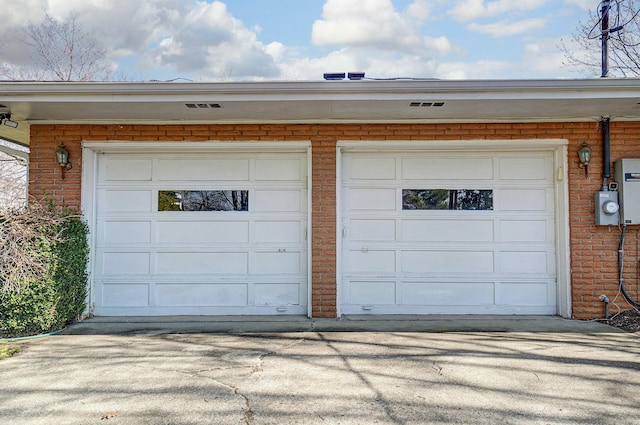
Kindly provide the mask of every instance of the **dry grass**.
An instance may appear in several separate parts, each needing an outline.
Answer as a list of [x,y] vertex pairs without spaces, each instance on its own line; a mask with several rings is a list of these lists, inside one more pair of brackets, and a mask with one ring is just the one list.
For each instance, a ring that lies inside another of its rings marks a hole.
[[603,322],[607,324],[619,328],[628,332],[640,332],[640,311],[635,309],[629,309],[631,310],[626,310],[614,315],[609,319]]
[[0,360],[8,358],[20,352],[21,351],[20,347],[14,346],[4,341],[0,341]]

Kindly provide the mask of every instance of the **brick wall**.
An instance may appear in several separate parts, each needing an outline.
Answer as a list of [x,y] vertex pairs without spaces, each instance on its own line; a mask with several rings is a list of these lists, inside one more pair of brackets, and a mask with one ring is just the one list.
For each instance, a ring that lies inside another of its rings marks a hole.
[[[310,140],[312,145],[312,230],[313,234],[312,291],[314,317],[336,317],[335,200],[336,189],[335,146],[337,140],[432,140],[560,138],[569,140],[569,204],[573,316],[582,320],[603,316],[603,307],[598,297],[605,293],[614,303],[610,310],[615,314],[617,307],[628,308],[617,294],[617,250],[620,233],[619,228],[594,226],[593,197],[602,184],[601,138],[598,123],[542,123],[406,124],[336,124],[192,125],[31,125],[30,194],[35,197],[52,199],[71,207],[80,207],[81,141],[269,141],[278,142]],[[613,122],[611,126],[611,159],[640,157],[640,123]],[[625,258],[627,287],[632,295],[640,297],[638,231],[631,227],[628,233]],[[74,168],[66,172],[64,181],[54,158],[54,150],[62,141],[69,151]],[[577,167],[577,151],[583,142],[589,143],[594,152],[589,177],[584,178],[584,171]]]

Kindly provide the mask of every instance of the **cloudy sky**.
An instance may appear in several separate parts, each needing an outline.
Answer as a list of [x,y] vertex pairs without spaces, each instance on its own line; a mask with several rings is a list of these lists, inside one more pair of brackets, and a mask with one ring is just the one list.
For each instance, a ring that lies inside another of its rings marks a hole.
[[579,21],[588,19],[588,8],[597,9],[598,0],[221,0],[0,0],[3,22],[0,35],[5,44],[0,56],[4,64],[25,61],[14,37],[29,23],[37,24],[45,13],[61,19],[71,12],[76,13],[83,28],[103,42],[117,71],[136,80],[246,81],[251,80],[320,80],[324,72],[364,71],[371,78],[406,77],[452,79],[561,78],[584,76],[563,66],[563,56],[558,47],[563,38],[568,45]]

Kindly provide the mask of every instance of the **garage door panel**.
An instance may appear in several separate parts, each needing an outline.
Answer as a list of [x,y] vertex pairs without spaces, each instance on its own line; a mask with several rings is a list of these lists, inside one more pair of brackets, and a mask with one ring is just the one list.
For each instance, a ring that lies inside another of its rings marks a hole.
[[353,180],[376,180],[395,179],[396,175],[396,160],[392,158],[355,158],[351,160],[349,178]]
[[553,235],[549,234],[549,228],[547,220],[499,220],[499,241],[504,242],[546,242],[551,239]]
[[108,307],[118,306],[121,307],[143,307],[149,305],[149,285],[145,283],[133,284],[127,284],[119,283],[117,284],[103,284],[101,294],[101,305]]
[[396,302],[396,281],[359,281],[350,281],[349,286],[349,304],[357,304],[390,305],[394,305]]
[[547,203],[547,191],[544,189],[504,189],[499,191],[499,209],[502,211],[510,211],[541,212],[547,211],[549,206]]
[[547,282],[521,282],[513,283],[501,282],[496,302],[499,304],[522,306],[545,306],[550,304],[549,295],[549,290],[550,284]]
[[302,177],[302,167],[301,160],[297,159],[292,159],[288,160],[284,159],[263,159],[265,160],[258,159],[256,162],[256,181],[289,181],[298,182]]
[[156,303],[158,306],[177,307],[185,307],[192,306],[196,307],[213,306],[245,306],[248,302],[248,285],[244,283],[186,283],[170,284],[161,283],[156,285]]
[[132,181],[151,181],[152,177],[152,159],[137,159],[115,158],[109,158],[102,163],[101,176],[103,181],[117,182]]
[[200,159],[186,158],[184,159],[161,159],[157,160],[157,166],[156,177],[158,181],[195,181],[199,182],[206,181],[249,181],[249,160],[245,159],[222,159],[206,158]]
[[406,251],[402,252],[402,271],[406,273],[490,273],[494,271],[494,253],[491,251],[437,251]]
[[402,240],[413,242],[492,242],[494,239],[494,226],[492,220],[456,220],[427,219],[423,220],[402,220]]
[[427,157],[423,158],[402,159],[402,178],[408,180],[491,180],[493,177],[493,160],[490,158],[450,158],[444,157],[432,158]]
[[184,275],[207,274],[248,274],[248,258],[249,256],[247,252],[159,252],[157,255],[157,274],[161,275],[176,274]]
[[548,257],[547,251],[503,251],[498,254],[499,257],[500,271],[506,273],[533,274],[547,274],[554,271],[553,270],[549,270]]
[[396,273],[396,255],[395,251],[380,251],[364,249],[358,250],[350,251],[349,260],[349,267],[351,271],[362,273]]
[[499,174],[501,180],[520,180],[543,181],[549,179],[550,172],[550,161],[545,158],[501,158],[499,161]]
[[[554,154],[550,152],[428,151],[362,153],[352,149],[342,154],[342,215],[344,226],[342,233],[342,310],[348,314],[372,313],[377,314],[427,313],[446,314],[554,314],[556,306],[555,177]],[[485,194],[488,200],[476,203],[475,194]],[[383,164],[387,164],[387,171],[376,174],[374,168],[384,169]]]
[[349,237],[351,241],[394,241],[396,238],[396,220],[370,219],[372,220],[350,220],[349,228],[350,230]]
[[107,213],[118,212],[116,213],[139,212],[152,212],[152,190],[105,190],[100,192],[99,195],[101,204],[105,206],[103,211]]
[[98,229],[98,244],[142,244],[151,242],[151,221],[107,221]]
[[287,221],[265,220],[259,220],[254,223],[254,241],[257,243],[299,243],[301,240],[301,225],[300,221]]
[[102,269],[98,271],[105,276],[149,275],[150,271],[150,253],[146,252],[105,252],[103,253],[98,253],[98,259],[102,256],[102,261],[97,262],[102,265]]
[[406,282],[402,284],[402,304],[407,305],[492,305],[494,302],[494,286],[493,282],[457,282]]
[[302,193],[298,190],[256,190],[255,195],[255,201],[253,204],[252,210],[258,212],[298,212],[303,211],[302,198]]
[[287,251],[283,249],[283,252],[256,252],[254,255],[255,260],[254,273],[267,275],[274,274],[300,274],[301,253],[294,251]]
[[245,221],[159,221],[157,224],[157,242],[165,244],[177,244],[208,243],[212,244],[219,243],[245,243],[249,241],[249,223]]
[[348,194],[349,198],[349,205],[352,210],[396,210],[396,189],[365,189],[355,188],[350,190]]
[[[298,152],[220,152],[176,155],[165,153],[142,155],[106,154],[98,156],[98,177],[96,181],[96,248],[94,256],[95,313],[114,315],[237,314],[304,314],[307,310],[307,242],[306,238],[308,191],[307,186],[307,148]],[[222,191],[239,191],[250,200],[240,208],[235,205],[230,209],[215,202]],[[198,206],[200,192],[207,195],[206,209]],[[168,202],[159,202],[161,192],[167,192]],[[171,195],[183,202],[171,205]]]
[[271,306],[294,305],[299,305],[301,301],[300,287],[300,283],[261,283],[259,284],[254,284],[253,290],[254,294],[254,302],[256,306],[264,305]]

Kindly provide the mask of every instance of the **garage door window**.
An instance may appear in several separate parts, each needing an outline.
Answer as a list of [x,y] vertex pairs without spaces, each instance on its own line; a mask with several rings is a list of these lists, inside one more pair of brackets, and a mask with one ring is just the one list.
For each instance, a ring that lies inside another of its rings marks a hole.
[[402,210],[493,210],[493,190],[469,189],[402,189]]
[[249,194],[247,190],[161,190],[158,194],[158,211],[249,211]]

